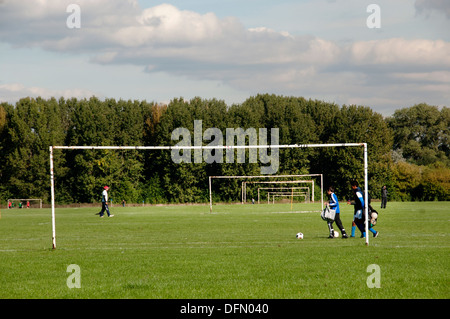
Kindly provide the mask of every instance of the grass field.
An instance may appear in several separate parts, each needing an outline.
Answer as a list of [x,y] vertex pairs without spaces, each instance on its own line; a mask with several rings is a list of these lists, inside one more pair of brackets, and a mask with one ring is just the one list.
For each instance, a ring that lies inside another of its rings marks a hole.
[[[370,238],[370,246],[366,246],[362,238],[327,239],[328,233],[326,224],[317,213],[298,213],[305,208],[296,203],[291,210],[290,204],[262,205],[215,205],[211,214],[208,206],[192,206],[112,207],[115,218],[100,218],[95,215],[99,208],[57,208],[56,213],[56,250],[51,249],[51,209],[2,209],[0,223],[0,299],[45,298],[95,298],[234,299],[373,298],[390,299],[421,298],[446,299],[450,298],[449,281],[449,254],[450,250],[449,227],[450,215],[448,202],[409,203],[388,203],[388,208],[380,211],[379,224],[375,227],[381,232],[378,238]],[[72,273],[67,271],[67,266],[77,264],[80,270],[81,288],[69,288],[66,281]],[[373,273],[366,268],[371,264],[379,265],[380,288],[368,288],[367,279]],[[341,203],[342,219],[349,233],[352,219],[352,206]],[[294,235],[301,230],[306,237],[298,241]]]

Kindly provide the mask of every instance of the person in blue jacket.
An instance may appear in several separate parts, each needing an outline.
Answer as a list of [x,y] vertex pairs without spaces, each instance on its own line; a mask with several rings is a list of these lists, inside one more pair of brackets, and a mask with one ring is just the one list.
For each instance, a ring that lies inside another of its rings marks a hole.
[[[346,233],[341,221],[340,216],[340,211],[338,199],[335,193],[335,187],[331,186],[327,189],[327,193],[330,201],[325,204],[328,205],[330,209],[335,210],[335,220],[336,224],[341,232],[342,236],[342,238],[348,238],[348,236]],[[329,221],[327,222],[330,233],[330,234],[328,238],[334,238],[334,236],[333,221]]]

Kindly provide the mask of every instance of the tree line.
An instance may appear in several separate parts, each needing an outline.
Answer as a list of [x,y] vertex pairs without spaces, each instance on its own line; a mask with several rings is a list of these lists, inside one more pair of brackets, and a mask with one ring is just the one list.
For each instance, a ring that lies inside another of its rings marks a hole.
[[[304,98],[262,94],[247,98],[243,103],[229,106],[223,100],[195,98],[188,100],[176,97],[167,105],[144,101],[89,98],[89,99],[23,98],[13,105],[6,103],[0,104],[0,195],[3,204],[7,198],[41,198],[48,203],[50,198],[49,145],[142,146],[176,145],[179,141],[172,138],[172,132],[181,126],[194,134],[194,121],[201,120],[203,129],[216,128],[223,132],[228,128],[256,128],[279,128],[279,144],[344,143],[368,143],[369,191],[373,198],[379,198],[381,186],[387,185],[390,200],[449,200],[450,188],[449,130],[450,124],[450,108],[440,108],[423,103],[396,110],[392,116],[386,118],[366,106],[342,105]],[[209,201],[208,176],[227,175],[260,175],[261,163],[248,161],[241,163],[210,163],[204,162],[174,163],[170,151],[114,150],[54,150],[56,201],[61,204],[98,202],[102,186],[111,186],[110,196],[117,204],[123,200],[129,203],[176,203],[205,202]],[[363,148],[309,148],[305,149],[280,149],[277,174],[323,174],[325,187],[333,185],[341,198],[350,198],[350,181],[357,179],[363,184]],[[240,180],[228,180],[215,185],[214,201],[236,201],[240,199]],[[210,142],[203,139],[203,146]]]

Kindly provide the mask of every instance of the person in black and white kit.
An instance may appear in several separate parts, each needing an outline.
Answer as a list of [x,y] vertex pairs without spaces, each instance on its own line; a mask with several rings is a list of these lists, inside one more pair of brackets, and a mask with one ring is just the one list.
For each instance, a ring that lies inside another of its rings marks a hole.
[[[348,238],[348,236],[346,233],[341,221],[340,216],[340,211],[338,199],[335,193],[335,188],[331,186],[327,189],[327,193],[329,198],[329,202],[326,203],[330,208],[331,209],[335,210],[335,222],[342,234],[342,238]],[[328,221],[328,226],[330,234],[328,238],[334,238],[334,236],[333,221]]]
[[352,224],[352,228],[351,237],[355,237],[355,230],[357,226],[361,233],[361,238],[365,237],[364,212],[365,202],[364,204],[363,192],[359,186],[357,181],[351,181],[351,187],[353,191],[354,197],[354,201],[352,202],[348,201],[348,204],[354,205],[354,216]]
[[102,219],[103,216],[104,218],[104,212],[106,211],[109,218],[115,216],[111,214],[110,213],[108,205],[108,194],[109,186],[104,186],[104,189],[102,193],[102,210],[98,213]]
[[[352,226],[352,230],[351,237],[355,237],[355,228],[353,227],[357,226],[361,233],[361,238],[366,237],[365,228],[365,205],[364,199],[363,192],[359,186],[357,181],[351,181],[351,187],[353,191],[354,195],[354,203],[348,203],[354,205],[354,219]],[[373,233],[373,237],[378,237],[379,232],[374,230],[370,224],[368,230]],[[370,196],[369,199],[369,203],[366,203],[370,206]],[[370,218],[370,214],[368,217]]]

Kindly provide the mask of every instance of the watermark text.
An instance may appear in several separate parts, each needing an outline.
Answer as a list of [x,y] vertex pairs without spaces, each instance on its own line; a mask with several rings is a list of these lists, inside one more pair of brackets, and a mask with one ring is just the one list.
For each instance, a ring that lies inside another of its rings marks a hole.
[[[247,146],[246,141],[248,141],[248,146],[264,146],[259,148],[248,148],[248,163],[257,163],[259,154],[259,163],[268,165],[261,165],[261,174],[274,174],[278,171],[279,165],[279,149],[274,147],[268,147],[268,128],[259,128],[258,131],[254,128],[249,128],[245,130],[241,128],[226,128],[225,137],[220,129],[216,128],[207,128],[203,133],[202,120],[195,120],[193,141],[194,146],[202,146],[204,141],[209,141],[208,148],[203,149],[199,148],[194,148],[193,163],[201,163],[204,161],[209,164],[216,163],[224,163],[223,148],[214,148],[214,146],[223,146],[226,141],[226,150],[225,159],[226,163],[246,163],[246,148],[233,148],[233,146]],[[184,147],[188,147],[192,146],[192,139],[190,131],[186,128],[181,127],[173,130],[171,136],[172,141],[180,141],[174,146]],[[178,150],[173,149],[171,155],[172,159],[174,163],[192,163],[192,154],[191,149],[186,148]],[[270,128],[270,146],[279,144],[279,128]]]
[[67,267],[67,272],[72,274],[67,278],[66,283],[69,289],[77,288],[81,288],[81,270],[79,266],[75,264],[72,264]]
[[379,265],[375,264],[372,264],[367,267],[366,272],[371,273],[367,278],[367,279],[366,283],[368,288],[380,288],[381,286],[381,270]]
[[66,12],[71,14],[66,18],[66,24],[67,28],[72,29],[80,29],[81,27],[81,9],[79,5],[75,4],[71,4],[67,6],[66,11]]
[[366,21],[366,24],[368,28],[372,29],[377,28],[381,28],[381,9],[379,5],[375,4],[371,4],[367,6],[367,13],[371,13],[368,17]]

